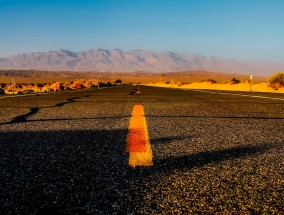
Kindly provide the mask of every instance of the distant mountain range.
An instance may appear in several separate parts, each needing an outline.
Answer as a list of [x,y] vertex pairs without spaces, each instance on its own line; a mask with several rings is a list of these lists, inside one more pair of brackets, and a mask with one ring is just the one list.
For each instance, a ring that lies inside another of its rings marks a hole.
[[87,71],[110,72],[135,72],[139,71],[156,73],[160,73],[193,70],[205,70],[215,72],[220,72],[230,74],[243,74],[247,75],[251,74],[259,76],[268,76],[278,71],[284,71],[284,63],[272,63],[236,60],[213,57],[207,57],[200,55],[192,55],[180,54],[172,52],[162,52],[146,50],[134,50],[126,52],[119,49],[108,50],[102,49],[92,49],[81,52],[73,52],[65,50],[42,52],[27,53],[15,55],[4,58],[0,58],[0,70],[11,69],[24,70],[28,69],[56,71]]

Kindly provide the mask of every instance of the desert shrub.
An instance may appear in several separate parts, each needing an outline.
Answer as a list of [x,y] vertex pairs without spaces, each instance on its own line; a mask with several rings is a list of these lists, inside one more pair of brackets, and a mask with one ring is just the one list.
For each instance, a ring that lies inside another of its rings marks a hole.
[[116,79],[114,83],[117,84],[121,84],[122,82],[122,80],[118,79],[117,80]]
[[239,84],[240,82],[240,80],[236,78],[232,78],[231,80],[231,84]]
[[28,89],[29,90],[24,90],[24,93],[28,93],[28,94],[36,92],[34,90]]
[[208,82],[212,84],[216,84],[218,82],[216,80],[212,79],[206,79],[202,82]]
[[278,88],[284,87],[284,74],[281,72],[274,74],[273,76],[268,79],[268,85],[273,88],[273,89],[278,90]]
[[0,94],[5,94],[5,92],[1,87],[0,90]]
[[99,82],[98,87],[100,88],[105,86],[105,84],[101,82]]
[[37,87],[42,87],[47,83],[37,83]]
[[165,84],[170,84],[170,82],[166,82]]
[[110,82],[102,83],[104,82],[99,82],[99,86],[100,88],[103,87],[107,87],[112,86],[112,83]]

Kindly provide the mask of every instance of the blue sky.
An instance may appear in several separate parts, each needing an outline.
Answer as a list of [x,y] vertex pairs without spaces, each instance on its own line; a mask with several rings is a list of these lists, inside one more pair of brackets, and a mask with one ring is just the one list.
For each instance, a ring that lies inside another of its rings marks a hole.
[[64,0],[0,0],[0,57],[26,52],[66,49],[73,51],[81,51],[94,48],[112,49],[119,48],[126,51],[134,49],[148,49],[162,51],[170,51],[189,54],[199,54],[207,56],[215,56],[236,59],[242,59],[272,62],[284,62],[284,0],[278,0]]

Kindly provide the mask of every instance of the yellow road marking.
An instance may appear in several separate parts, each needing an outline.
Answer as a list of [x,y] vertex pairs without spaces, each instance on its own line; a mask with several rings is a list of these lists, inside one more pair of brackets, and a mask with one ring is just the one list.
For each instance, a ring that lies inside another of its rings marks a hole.
[[148,131],[147,126],[146,119],[144,115],[144,110],[142,105],[135,105],[133,108],[130,120],[126,142],[126,150],[129,154],[129,165],[134,168],[134,167],[139,166],[152,166],[153,164],[152,151],[150,143]]

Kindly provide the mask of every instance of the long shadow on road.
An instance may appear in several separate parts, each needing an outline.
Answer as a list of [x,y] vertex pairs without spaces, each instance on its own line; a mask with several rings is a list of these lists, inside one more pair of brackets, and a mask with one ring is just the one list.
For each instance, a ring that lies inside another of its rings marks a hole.
[[[154,160],[155,167],[131,169],[128,165],[127,157],[125,153],[125,142],[127,130],[93,130],[21,132],[0,132],[0,209],[1,214],[124,214],[135,213],[135,210],[142,206],[147,192],[151,190],[151,181],[161,174],[170,174],[175,170],[189,170],[194,167],[199,167],[214,162],[218,162],[262,153],[273,146],[267,145],[238,147],[224,150],[194,154],[181,157],[171,157],[159,160]],[[167,139],[159,141],[170,141]]]
[[218,163],[223,161],[235,159],[239,158],[243,158],[255,155],[259,155],[272,148],[277,147],[277,144],[261,144],[256,146],[252,145],[247,145],[235,147],[219,150],[214,151],[202,152],[176,157],[172,156],[156,161],[155,174],[163,173],[163,174],[167,173],[168,174],[175,170],[183,170],[190,169],[194,167],[200,167],[210,163]]
[[125,147],[126,130],[90,130],[84,131],[14,132],[0,132],[0,150],[1,154],[0,159],[0,206],[1,214],[84,214],[88,213],[93,214],[110,214],[115,211],[128,211],[123,206],[131,207],[131,205],[124,203],[128,197],[129,184],[135,176],[127,164],[127,155],[124,153]]

